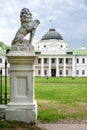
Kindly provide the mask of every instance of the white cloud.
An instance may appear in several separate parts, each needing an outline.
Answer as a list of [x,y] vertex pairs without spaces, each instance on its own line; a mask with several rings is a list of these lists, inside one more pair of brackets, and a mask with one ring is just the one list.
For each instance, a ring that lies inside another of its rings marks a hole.
[[[49,27],[55,27],[58,32],[63,35],[64,38],[71,42],[72,45],[72,42],[74,47],[76,43],[74,43],[74,41],[78,42],[79,36],[80,34],[82,38],[83,39],[87,40],[86,30],[87,30],[87,8],[87,4],[86,0],[10,0],[8,1],[4,0],[0,0],[0,41],[2,41],[6,43],[7,44],[11,44],[12,39],[14,38],[15,34],[18,29],[20,25],[20,17],[19,17],[21,9],[25,7],[30,9],[31,13],[33,14],[33,18],[35,19],[39,19],[41,23],[37,29],[34,40],[34,42],[40,39],[45,32],[48,31]],[[51,19],[54,21],[51,23],[49,23],[50,18]]]
[[37,7],[41,6],[41,0],[33,0],[30,2],[30,6],[34,7],[38,8]]
[[0,41],[2,41],[6,44],[11,45],[11,43],[14,37],[16,32],[17,32],[17,28],[12,29],[14,28],[10,29],[11,28],[0,28]]

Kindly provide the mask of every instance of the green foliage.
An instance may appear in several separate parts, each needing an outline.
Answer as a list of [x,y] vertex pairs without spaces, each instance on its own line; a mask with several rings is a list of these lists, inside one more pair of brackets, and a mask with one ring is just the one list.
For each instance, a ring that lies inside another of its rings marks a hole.
[[9,122],[3,121],[0,120],[0,127],[9,128],[17,126],[16,125],[16,121]]
[[5,49],[6,45],[2,42],[0,42],[0,47],[3,49]]
[[9,121],[4,121],[0,120],[0,130],[20,130],[18,129],[22,130],[22,128],[28,130],[43,130],[39,128],[35,125],[33,125],[21,122],[11,121],[7,122]]
[[12,49],[10,48],[12,47],[4,44],[6,43],[1,42],[0,43],[0,47],[4,50]]
[[6,48],[7,51],[9,49],[10,51],[11,48],[12,47],[7,45]]

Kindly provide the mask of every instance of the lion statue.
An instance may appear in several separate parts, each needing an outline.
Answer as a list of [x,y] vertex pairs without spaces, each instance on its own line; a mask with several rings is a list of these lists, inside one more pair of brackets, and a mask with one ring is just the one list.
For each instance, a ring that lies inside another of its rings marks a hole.
[[[30,13],[29,9],[25,8],[23,8],[20,13],[20,16],[21,26],[17,32],[12,42],[12,45],[26,43],[26,41],[30,44],[32,44],[32,40],[33,38],[37,27],[40,23],[40,21],[38,20],[34,20],[33,22],[31,11]],[[24,39],[24,38],[29,32],[30,34],[29,40]]]

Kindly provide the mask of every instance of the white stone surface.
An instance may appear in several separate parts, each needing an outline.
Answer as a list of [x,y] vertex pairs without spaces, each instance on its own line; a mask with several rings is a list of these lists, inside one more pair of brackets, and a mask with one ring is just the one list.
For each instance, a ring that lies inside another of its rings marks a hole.
[[9,103],[6,110],[6,120],[10,121],[17,120],[15,121],[20,121],[28,123],[32,123],[30,122],[34,123],[36,121],[37,117],[37,104],[35,100],[33,103]]
[[0,103],[0,119],[4,119],[5,117],[5,109],[8,107],[5,105],[1,105]]
[[37,51],[37,50],[42,52],[40,53],[44,55],[45,54],[49,55],[50,54],[54,55],[55,54],[66,54],[67,46],[68,48],[68,43],[63,40],[51,39],[47,40],[42,40],[37,43],[34,47],[35,47],[35,51]]
[[11,82],[10,80],[11,88],[11,95],[10,100],[11,102],[7,105],[6,112],[6,120],[12,121],[13,120],[26,122],[30,123],[31,122],[35,122],[37,117],[37,104],[34,98],[34,63],[36,56],[33,54],[25,53],[25,52],[21,51],[19,55],[19,52],[17,51],[12,51],[7,55],[8,61],[10,64],[10,74]]

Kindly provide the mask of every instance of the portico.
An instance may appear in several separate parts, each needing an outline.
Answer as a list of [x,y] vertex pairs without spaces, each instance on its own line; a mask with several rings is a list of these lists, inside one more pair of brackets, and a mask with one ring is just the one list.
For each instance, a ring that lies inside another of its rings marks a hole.
[[52,57],[48,58],[50,57],[39,58],[39,59],[41,62],[42,63],[38,63],[38,59],[37,58],[37,62],[35,66],[35,70],[37,70],[37,74],[36,72],[37,76],[45,77],[44,76],[52,77],[51,76],[55,77],[64,76],[62,77],[71,76],[75,76],[75,71],[74,73],[75,65],[74,58],[71,58],[67,57],[67,58],[64,56],[60,57]]

